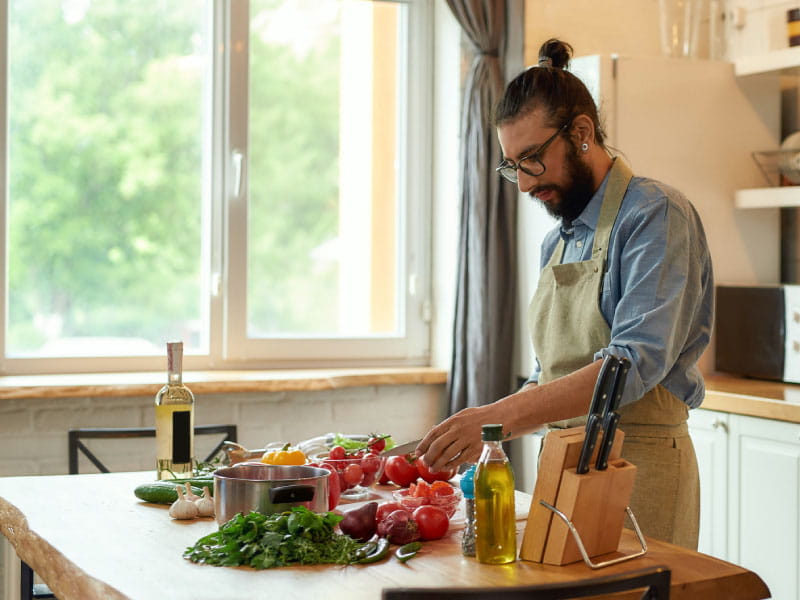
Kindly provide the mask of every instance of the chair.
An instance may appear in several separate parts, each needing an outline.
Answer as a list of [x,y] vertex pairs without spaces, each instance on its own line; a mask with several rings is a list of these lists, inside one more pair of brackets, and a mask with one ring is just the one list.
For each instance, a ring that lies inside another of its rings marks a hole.
[[557,600],[601,595],[624,591],[630,591],[645,588],[640,600],[660,600],[669,599],[671,575],[670,570],[662,565],[623,573],[562,583],[508,587],[459,588],[387,588],[382,591],[382,600]]
[[[101,473],[110,473],[109,469],[97,457],[81,440],[93,438],[112,439],[155,437],[155,427],[146,427],[142,428],[89,428],[69,429],[68,434],[68,450],[69,474],[79,474],[79,453],[83,454]],[[34,574],[30,566],[21,560],[21,600],[57,598],[45,584],[34,584]],[[194,428],[195,435],[203,435],[224,434],[224,436],[204,460],[209,463],[216,457],[221,450],[225,441],[237,442],[237,425],[208,425],[198,426]]]
[[[110,471],[81,440],[93,438],[114,439],[149,437],[155,437],[155,427],[145,427],[143,428],[90,428],[70,429],[68,433],[69,474],[75,474],[79,472],[78,462],[79,452],[88,458],[100,472],[106,473]],[[237,442],[237,425],[204,425],[193,428],[196,435],[226,434],[204,460],[209,463],[221,450],[225,441]]]

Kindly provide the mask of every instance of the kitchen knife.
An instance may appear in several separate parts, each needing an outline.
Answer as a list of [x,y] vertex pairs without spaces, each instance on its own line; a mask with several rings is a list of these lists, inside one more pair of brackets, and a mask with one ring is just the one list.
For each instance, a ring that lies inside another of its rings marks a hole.
[[396,446],[389,450],[385,451],[381,454],[388,457],[398,455],[413,454],[419,444],[423,440],[418,439],[413,441],[407,442]]
[[579,475],[587,472],[602,421],[600,414],[601,408],[608,406],[610,397],[613,392],[619,362],[611,355],[605,355],[595,386],[591,402],[585,430],[585,436],[576,470]]
[[593,413],[589,415],[587,422],[587,427],[584,440],[576,469],[577,474],[583,474],[589,471],[589,462],[595,447],[597,438],[601,423],[599,416]]
[[619,405],[624,389],[626,378],[631,365],[629,360],[624,357],[617,359],[618,363],[617,375],[614,384],[611,396],[607,407],[607,411],[603,418],[603,426],[604,434],[595,464],[596,470],[603,470],[607,468],[608,464],[608,460],[613,443],[620,417],[616,410]]
[[[607,405],[613,389],[619,363],[613,355],[606,355],[603,360],[600,372],[597,379],[594,390],[589,410],[588,415],[594,414],[601,415],[601,410]],[[589,433],[589,423],[587,419],[586,432]]]
[[607,408],[602,414],[604,419],[607,414],[617,410],[624,392],[625,383],[628,372],[631,366],[630,360],[625,357],[621,357],[617,359],[618,366],[612,391]]
[[608,465],[608,460],[613,443],[620,417],[619,413],[610,412],[604,421],[604,432],[603,437],[595,465],[596,470],[600,471],[606,469]]

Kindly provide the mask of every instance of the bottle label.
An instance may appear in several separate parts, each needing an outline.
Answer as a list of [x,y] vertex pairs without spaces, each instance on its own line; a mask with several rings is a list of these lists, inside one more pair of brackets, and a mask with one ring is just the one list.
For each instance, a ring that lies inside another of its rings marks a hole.
[[187,463],[191,461],[190,443],[191,435],[190,426],[191,428],[191,411],[175,411],[172,416],[173,421],[172,454],[172,459],[173,463]]

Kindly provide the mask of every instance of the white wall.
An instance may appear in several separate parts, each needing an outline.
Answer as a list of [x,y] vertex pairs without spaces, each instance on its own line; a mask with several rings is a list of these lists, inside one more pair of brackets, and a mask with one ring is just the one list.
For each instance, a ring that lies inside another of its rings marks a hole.
[[[260,448],[270,441],[295,442],[329,432],[358,433],[386,432],[400,442],[418,438],[442,418],[443,385],[404,385],[342,388],[328,391],[259,393],[199,396],[196,400],[196,424],[237,424],[239,442],[249,448]],[[68,470],[67,455],[67,429],[82,427],[136,427],[153,425],[153,397],[148,397],[65,398],[0,400],[0,476],[65,474]],[[153,439],[122,440],[91,440],[86,444],[111,458],[108,467],[113,471],[152,469],[155,460]],[[198,455],[214,447],[206,436],[197,437]],[[89,462],[81,464],[81,472],[95,472]]]

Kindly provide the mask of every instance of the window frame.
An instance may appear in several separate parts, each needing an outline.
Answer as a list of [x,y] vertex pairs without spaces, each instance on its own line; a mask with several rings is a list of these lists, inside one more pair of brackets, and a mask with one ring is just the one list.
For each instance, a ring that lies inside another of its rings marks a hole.
[[[202,220],[205,233],[201,255],[204,293],[203,308],[208,325],[209,345],[207,354],[185,354],[185,370],[215,369],[381,366],[418,366],[430,363],[431,300],[431,248],[433,113],[433,4],[425,0],[402,0],[408,11],[403,51],[407,52],[407,68],[402,79],[406,100],[399,129],[405,132],[399,158],[406,167],[398,182],[398,203],[402,207],[397,230],[401,238],[397,288],[406,294],[399,302],[401,334],[394,336],[248,339],[246,335],[247,222],[247,51],[249,32],[249,0],[208,0],[206,13],[211,41],[211,90],[204,95],[207,130],[202,133],[211,149],[203,153]],[[7,241],[0,245],[0,310],[4,320],[0,329],[0,375],[161,370],[165,360],[160,356],[10,358],[6,356],[7,288]],[[7,236],[8,91],[0,96],[0,196],[3,207],[0,218],[3,235]],[[0,80],[8,81],[8,34],[0,45]],[[8,31],[8,1],[0,3],[0,29]],[[232,188],[240,182],[240,194]]]

